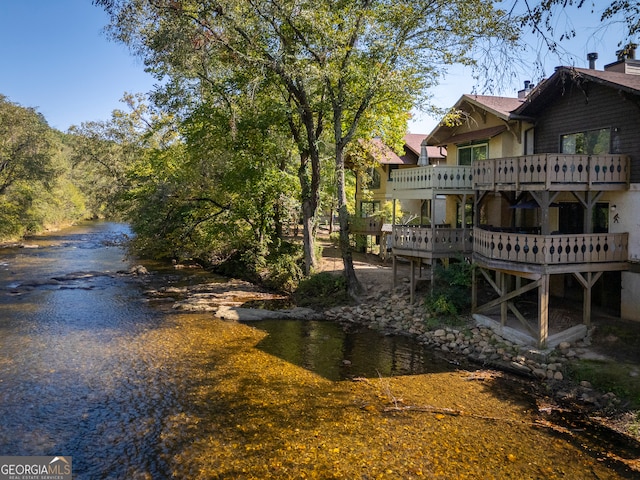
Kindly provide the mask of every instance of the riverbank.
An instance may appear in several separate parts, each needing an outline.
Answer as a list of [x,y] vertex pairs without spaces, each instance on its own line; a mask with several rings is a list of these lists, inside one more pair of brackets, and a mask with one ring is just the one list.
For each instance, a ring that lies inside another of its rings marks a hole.
[[[574,343],[563,342],[553,350],[542,350],[508,341],[489,328],[476,325],[471,317],[459,318],[452,322],[432,317],[419,298],[427,293],[426,288],[418,292],[414,304],[409,301],[409,266],[401,263],[398,267],[397,285],[394,289],[392,266],[373,254],[354,254],[354,264],[357,276],[367,291],[358,304],[332,308],[324,312],[326,317],[341,324],[345,327],[362,326],[389,334],[412,336],[426,346],[440,351],[454,362],[467,362],[490,369],[496,369],[528,379],[548,402],[553,402],[553,408],[571,410],[587,417],[596,423],[626,436],[632,442],[640,442],[640,427],[639,412],[634,409],[640,400],[631,396],[640,389],[640,356],[634,346],[640,338],[640,325],[604,315],[596,316],[586,338]],[[326,243],[320,270],[337,273],[341,272],[342,264],[337,249]],[[596,371],[590,373],[608,388],[598,388],[590,382],[579,378],[585,364]]]

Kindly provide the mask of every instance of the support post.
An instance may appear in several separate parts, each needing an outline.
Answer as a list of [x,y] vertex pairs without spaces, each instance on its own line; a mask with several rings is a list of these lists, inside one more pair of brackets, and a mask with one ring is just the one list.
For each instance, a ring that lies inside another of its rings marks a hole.
[[[501,292],[499,293],[502,298],[508,294],[507,280],[507,274],[503,272],[499,272],[499,283]],[[506,326],[507,321],[508,309],[508,304],[506,300],[503,300],[500,304],[500,312],[501,324],[503,327]]]
[[476,311],[477,307],[477,289],[478,287],[477,282],[478,278],[477,275],[476,268],[472,268],[472,290],[471,295],[472,293],[471,302],[471,310],[473,314]]
[[586,326],[590,326],[591,314],[592,292],[592,272],[587,272],[587,285],[583,287],[583,322]]
[[548,337],[549,306],[549,274],[543,274],[540,279],[540,284],[538,290],[538,309],[539,313],[538,326],[538,338],[539,346],[544,346]]

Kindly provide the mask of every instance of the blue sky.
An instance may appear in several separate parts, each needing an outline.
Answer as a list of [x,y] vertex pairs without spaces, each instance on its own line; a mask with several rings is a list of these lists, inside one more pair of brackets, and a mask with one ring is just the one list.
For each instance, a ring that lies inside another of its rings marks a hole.
[[52,127],[65,131],[73,124],[78,125],[84,121],[109,119],[113,110],[126,108],[120,101],[125,92],[148,92],[156,81],[145,72],[142,63],[131,55],[126,47],[108,40],[102,30],[109,20],[102,9],[92,5],[91,0],[0,0],[0,93],[22,106],[35,108],[42,113]]
[[[143,93],[150,91],[156,81],[146,73],[140,60],[133,57],[125,46],[110,41],[102,31],[108,20],[102,9],[92,5],[91,0],[0,0],[0,94],[25,107],[32,107],[42,113],[52,127],[65,131],[72,125],[88,121],[109,119],[113,110],[125,108],[120,100],[125,92]],[[565,52],[560,58],[553,54],[543,54],[539,57],[544,66],[542,72],[533,70],[532,65],[525,67],[500,91],[492,93],[507,96],[516,96],[524,80],[539,81],[541,76],[551,75],[556,65],[588,66],[587,53],[594,51],[599,53],[597,68],[602,69],[604,65],[616,61],[615,53],[622,38],[622,28],[614,26],[604,29],[600,24],[600,11],[609,1],[595,0],[587,3],[602,4],[591,14],[591,8],[571,9],[558,16],[556,22],[557,29],[574,26],[578,34],[572,41],[563,44]],[[455,67],[433,92],[433,103],[444,108],[452,106],[463,93],[471,93],[475,85],[469,71]],[[437,119],[416,113],[409,127],[412,133],[429,133],[436,125]],[[531,65],[538,54],[546,50],[531,36]]]

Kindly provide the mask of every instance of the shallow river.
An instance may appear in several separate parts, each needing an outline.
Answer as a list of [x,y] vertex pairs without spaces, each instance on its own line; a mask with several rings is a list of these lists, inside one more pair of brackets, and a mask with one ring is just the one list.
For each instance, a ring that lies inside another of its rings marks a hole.
[[123,224],[91,223],[27,241],[29,248],[0,248],[0,455],[71,455],[75,479],[339,478],[358,479],[378,478],[579,479],[634,478],[614,458],[627,454],[603,443],[593,432],[556,425],[541,414],[526,384],[493,373],[467,370],[433,356],[407,339],[381,336],[369,331],[346,333],[329,322],[275,321],[247,324],[219,321],[209,314],[181,314],[144,294],[152,286],[210,281],[203,273],[158,271],[143,279],[123,273],[131,266],[118,244],[129,231]]

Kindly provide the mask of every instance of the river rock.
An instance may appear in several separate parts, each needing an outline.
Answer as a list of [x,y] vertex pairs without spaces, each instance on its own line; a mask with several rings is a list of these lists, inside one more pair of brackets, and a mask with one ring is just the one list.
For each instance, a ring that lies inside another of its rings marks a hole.
[[220,306],[215,313],[216,317],[226,320],[241,321],[255,321],[269,319],[290,319],[313,320],[317,320],[323,317],[313,310],[308,308],[296,307],[292,309],[282,310],[270,310],[246,308],[229,306]]

